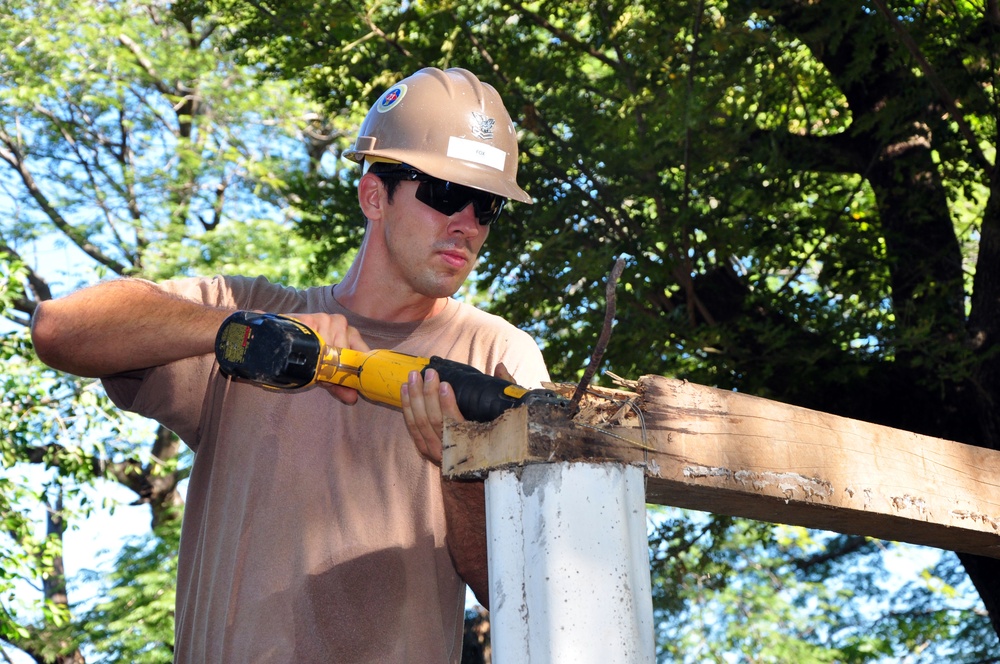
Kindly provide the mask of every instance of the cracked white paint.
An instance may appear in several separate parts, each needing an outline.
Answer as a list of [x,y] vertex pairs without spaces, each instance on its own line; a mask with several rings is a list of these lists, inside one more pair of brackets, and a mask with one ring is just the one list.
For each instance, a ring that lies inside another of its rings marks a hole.
[[698,466],[688,466],[683,469],[683,476],[691,478],[721,477],[728,478],[733,474],[728,468],[702,466]]
[[950,515],[954,518],[961,520],[970,520],[974,522],[979,522],[985,525],[989,525],[994,531],[1000,531],[1000,518],[994,517],[984,514],[967,510],[956,510],[951,510]]
[[651,475],[655,477],[662,477],[661,473],[661,469],[659,465],[655,459],[650,459],[647,464],[648,472]]
[[915,509],[920,516],[925,517],[929,517],[930,513],[927,508],[927,504],[924,499],[912,496],[907,493],[902,496],[891,496],[890,502],[895,510],[900,511],[904,511],[910,509]]
[[[703,466],[686,466],[683,470],[683,476],[690,478],[721,478],[739,483],[745,486],[749,485],[757,492],[770,487],[776,487],[783,495],[787,503],[796,498],[808,500],[821,500],[831,498],[834,494],[833,485],[828,481],[795,473],[781,472],[740,470],[736,471],[727,468]],[[802,496],[796,496],[799,491]]]

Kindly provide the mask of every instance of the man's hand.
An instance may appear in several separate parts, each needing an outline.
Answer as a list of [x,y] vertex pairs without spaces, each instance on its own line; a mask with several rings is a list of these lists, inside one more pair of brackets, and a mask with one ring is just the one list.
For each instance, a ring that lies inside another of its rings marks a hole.
[[[471,587],[482,606],[489,607],[489,591],[484,482],[480,481],[442,480],[442,492],[448,529],[447,545],[456,569],[463,580]],[[458,407],[454,392],[448,383],[442,383],[435,371],[427,369],[423,378],[418,371],[411,372],[408,383],[401,388],[401,402],[407,427],[421,455],[436,465],[441,466],[444,419],[465,421]],[[497,364],[494,376],[515,382],[503,364]]]
[[[466,421],[458,407],[454,391],[449,383],[441,382],[436,370],[427,369],[422,377],[418,371],[411,372],[408,382],[401,390],[401,400],[404,417],[407,427],[421,455],[436,465],[441,466],[444,422],[446,418],[460,422]],[[513,382],[513,378],[501,362],[495,369],[494,376]]]
[[[370,349],[362,338],[358,330],[348,324],[346,317],[338,314],[306,313],[284,314],[299,321],[317,333],[327,345],[339,348],[345,348],[368,353]],[[318,385],[344,404],[353,405],[358,401],[359,395],[355,389],[329,383],[320,383]]]

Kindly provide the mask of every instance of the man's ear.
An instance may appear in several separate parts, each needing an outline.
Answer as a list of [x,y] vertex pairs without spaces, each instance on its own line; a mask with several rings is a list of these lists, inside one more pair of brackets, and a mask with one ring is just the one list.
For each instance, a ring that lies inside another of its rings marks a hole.
[[358,197],[361,210],[367,220],[381,219],[384,211],[384,207],[387,203],[384,186],[380,178],[370,173],[365,173],[359,182],[358,187]]

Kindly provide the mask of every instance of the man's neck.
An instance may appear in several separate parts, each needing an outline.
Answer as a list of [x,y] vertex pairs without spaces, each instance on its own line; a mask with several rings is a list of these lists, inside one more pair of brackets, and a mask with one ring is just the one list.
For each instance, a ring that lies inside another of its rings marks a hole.
[[361,316],[386,322],[411,322],[428,319],[443,311],[447,304],[449,298],[431,298],[415,293],[388,292],[383,285],[375,284],[359,275],[352,268],[341,282],[333,287],[333,296],[340,305]]

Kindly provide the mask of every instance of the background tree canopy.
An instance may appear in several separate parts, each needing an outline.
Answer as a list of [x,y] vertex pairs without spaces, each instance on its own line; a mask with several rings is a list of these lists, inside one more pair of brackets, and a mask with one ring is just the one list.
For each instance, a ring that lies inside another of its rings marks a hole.
[[[185,456],[170,431],[147,431],[114,413],[95,384],[46,371],[34,361],[23,330],[37,301],[112,273],[157,278],[209,272],[261,273],[292,284],[333,281],[361,239],[352,168],[340,158],[369,104],[389,83],[423,66],[465,66],[499,89],[521,133],[521,182],[537,203],[512,206],[493,231],[468,297],[534,333],[557,380],[577,379],[603,323],[603,282],[617,256],[629,258],[619,289],[618,321],[602,367],[624,376],[667,375],[1000,450],[1000,374],[995,339],[1000,327],[1000,173],[997,168],[1000,7],[995,3],[797,1],[628,3],[415,1],[400,5],[305,1],[91,2],[0,0],[6,44],[0,45],[1,305],[12,325],[2,338],[5,372],[0,510],[9,537],[0,548],[0,639],[43,661],[170,661],[170,574]],[[1000,564],[995,560],[945,554],[923,584],[888,589],[881,580],[896,560],[890,543],[669,510],[654,520],[651,548],[661,653],[667,661],[705,661],[735,655],[756,661],[871,661],[906,654],[914,661],[977,661],[1000,652]],[[97,601],[75,605],[62,578],[61,534],[102,481],[120,481],[153,508],[154,536],[126,549]],[[44,265],[30,258],[56,238],[79,250],[79,266]],[[25,601],[24,579],[36,579],[42,607]],[[31,524],[39,500],[50,515],[44,534]]]

